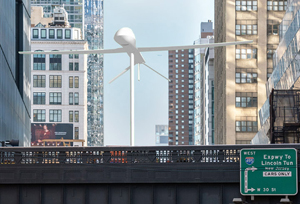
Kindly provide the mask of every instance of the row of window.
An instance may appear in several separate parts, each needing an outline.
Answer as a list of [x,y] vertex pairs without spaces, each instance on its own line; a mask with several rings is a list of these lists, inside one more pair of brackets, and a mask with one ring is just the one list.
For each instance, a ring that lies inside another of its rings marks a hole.
[[236,25],[236,35],[257,35],[257,25]]
[[[49,95],[49,104],[52,105],[61,105],[62,101],[62,93],[60,92],[50,92]],[[46,104],[46,93],[44,92],[33,92],[33,104],[38,104],[42,105]],[[79,93],[77,92],[69,92],[69,105],[79,105]]]
[[[257,11],[258,7],[257,6],[257,0],[245,0],[241,1],[239,0],[237,1],[236,2],[236,11]],[[287,6],[287,0],[271,0],[267,1],[267,10],[270,11],[282,11],[286,10]]]
[[257,132],[258,130],[258,125],[257,121],[236,121],[236,132]]
[[257,57],[257,49],[255,48],[251,48],[253,49],[236,49],[236,59],[256,59]]
[[[50,92],[49,95],[49,104],[52,105],[61,105],[62,103],[62,93],[60,92]],[[33,104],[40,104],[42,105],[46,103],[46,96],[45,92],[34,92],[33,95]],[[79,105],[79,93],[77,92],[69,92],[69,105]]]
[[[40,33],[39,30],[39,29],[33,29],[33,39],[39,39],[37,38],[46,39],[47,37],[47,29],[40,29]],[[55,29],[48,29],[48,38],[51,39],[55,39]],[[59,39],[63,39],[63,30],[61,29],[57,29],[56,32],[56,38]],[[65,32],[64,39],[71,39],[71,29],[65,29]]]
[[[62,76],[60,75],[50,75],[49,78],[49,87],[52,88],[61,88],[62,86]],[[44,75],[33,75],[33,87],[46,87],[46,76]],[[69,76],[69,88],[79,88],[79,76]]]
[[[46,110],[44,109],[34,109],[33,112],[33,121],[36,122],[46,122]],[[50,109],[49,112],[49,122],[62,122],[62,110]],[[79,122],[79,111],[69,111],[69,122]]]
[[257,93],[255,92],[237,92],[236,95],[236,107],[244,107],[242,108],[249,107],[257,107]]
[[[236,35],[257,35],[257,25],[247,24],[237,24],[236,27]],[[277,24],[275,25],[267,25],[267,34],[270,35],[278,35],[278,31],[279,25]]]
[[236,72],[236,83],[257,83],[257,73],[250,73],[240,72]]

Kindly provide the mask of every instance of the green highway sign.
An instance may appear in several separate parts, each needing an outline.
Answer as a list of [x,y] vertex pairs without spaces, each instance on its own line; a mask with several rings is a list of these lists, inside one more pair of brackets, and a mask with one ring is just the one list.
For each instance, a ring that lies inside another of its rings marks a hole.
[[297,194],[298,190],[297,165],[297,153],[296,149],[291,148],[287,148],[277,149],[269,148],[271,149],[242,149],[240,153],[240,191],[242,195],[293,195]]

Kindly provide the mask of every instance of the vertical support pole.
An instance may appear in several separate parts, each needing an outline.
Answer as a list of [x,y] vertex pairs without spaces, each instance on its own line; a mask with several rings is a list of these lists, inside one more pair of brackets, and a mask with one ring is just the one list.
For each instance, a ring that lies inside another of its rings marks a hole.
[[138,64],[138,81],[140,81],[140,64]]
[[134,146],[134,113],[134,55],[132,52],[130,55],[130,146]]

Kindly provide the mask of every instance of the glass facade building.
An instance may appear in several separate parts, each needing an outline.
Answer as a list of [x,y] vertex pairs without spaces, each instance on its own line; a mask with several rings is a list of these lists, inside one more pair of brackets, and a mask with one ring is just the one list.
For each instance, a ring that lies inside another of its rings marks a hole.
[[270,127],[270,108],[269,97],[273,89],[288,89],[299,88],[298,81],[300,74],[300,57],[299,59],[300,41],[300,0],[289,0],[288,3],[288,8],[286,9],[286,13],[279,27],[280,41],[277,49],[273,56],[273,67],[274,71],[268,80],[266,84],[266,89],[267,99],[262,107],[259,112],[260,121],[261,125],[261,130],[257,133],[255,137],[252,141],[253,144],[265,143],[269,142],[266,136]]
[[0,141],[15,139],[19,139],[19,146],[30,146],[30,86],[31,82],[30,75],[30,56],[19,55],[18,51],[26,50],[26,51],[30,50],[30,1],[28,0],[8,1],[0,1],[0,83]]
[[[69,15],[68,21],[69,20],[71,27],[77,27],[82,29],[84,38],[88,43],[89,49],[103,49],[103,0],[31,0],[32,6],[42,6],[45,12],[44,17],[50,17],[55,6],[64,6]],[[88,107],[87,124],[88,137],[87,146],[103,146],[104,139],[103,132],[104,134],[103,123],[103,54],[92,54],[88,56],[87,67],[88,80],[87,93],[87,103]]]

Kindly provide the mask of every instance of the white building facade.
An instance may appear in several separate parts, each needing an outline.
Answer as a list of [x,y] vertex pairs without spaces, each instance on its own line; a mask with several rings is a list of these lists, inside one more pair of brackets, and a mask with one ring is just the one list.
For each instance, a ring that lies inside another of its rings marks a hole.
[[[55,129],[55,137],[49,139],[59,139],[64,136],[65,127],[69,137],[63,139],[76,139],[85,140],[85,146],[87,141],[87,55],[70,55],[66,54],[60,55],[50,55],[34,54],[31,59],[31,75],[32,79],[31,102],[32,126],[43,126],[47,129],[46,125],[50,126],[60,125],[60,130]],[[31,51],[38,51],[67,50],[83,50],[88,48],[87,42],[81,39],[80,28],[61,27],[63,26],[46,27],[40,24],[31,28]],[[31,146],[42,145],[40,140],[36,139],[32,139]],[[73,146],[81,146],[81,143],[73,143]],[[32,127],[32,134],[36,134],[34,133]]]

